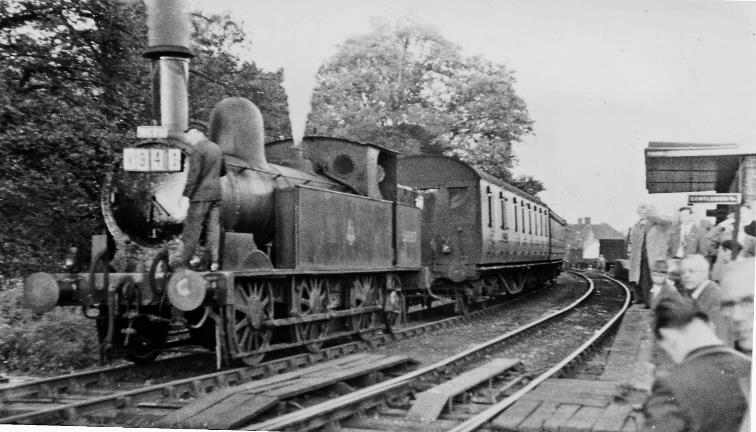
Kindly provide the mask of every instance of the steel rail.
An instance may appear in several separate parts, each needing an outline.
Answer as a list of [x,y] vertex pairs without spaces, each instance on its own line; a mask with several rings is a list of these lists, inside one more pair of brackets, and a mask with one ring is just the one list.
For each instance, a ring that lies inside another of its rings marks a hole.
[[108,409],[117,409],[135,406],[142,402],[147,402],[169,395],[193,394],[197,396],[210,391],[228,386],[247,382],[253,379],[308,366],[317,363],[359,352],[364,350],[364,344],[354,342],[349,344],[336,346],[315,354],[302,354],[274,360],[252,367],[242,367],[176,380],[89,399],[31,412],[0,418],[0,424],[16,423],[27,424],[40,420],[47,421],[51,419],[57,421],[78,417],[87,413]]
[[[92,384],[118,381],[121,377],[133,374],[148,372],[155,368],[166,367],[164,363],[189,360],[194,356],[212,355],[211,351],[191,353],[160,359],[149,365],[143,366],[132,364],[125,364],[37,379],[10,385],[0,386],[0,403],[14,398],[25,397],[31,394],[57,395],[60,389],[69,389],[84,388]],[[394,330],[393,333],[369,335],[365,335],[367,341],[353,342],[341,345],[350,345],[356,343],[364,343],[375,345],[382,345],[394,340],[401,340],[440,328],[446,327],[498,311],[525,297],[520,296],[515,299],[464,315],[456,316],[414,326]],[[304,345],[308,342],[286,344],[277,345],[271,349],[257,352],[266,352],[283,349],[288,349]],[[453,301],[432,308],[409,311],[407,315],[412,315],[451,305]],[[343,333],[338,337],[344,337]]]
[[[60,420],[79,416],[86,413],[103,409],[130,406],[159,397],[167,393],[185,393],[200,394],[204,389],[224,387],[233,382],[245,382],[259,377],[283,372],[367,350],[372,346],[383,345],[391,341],[406,339],[441,328],[445,328],[499,311],[526,297],[519,296],[513,299],[494,306],[467,314],[396,330],[392,333],[365,335],[365,340],[347,343],[325,348],[319,353],[301,354],[265,362],[253,367],[243,367],[177,380],[67,404],[22,414],[0,418],[0,424],[15,423],[29,424],[37,420],[53,419]],[[138,366],[130,365],[121,365],[109,369],[105,368],[37,380],[8,387],[0,388],[0,392],[7,390],[9,393],[1,393],[0,401],[33,393],[37,390],[53,389],[57,387],[84,388],[88,382],[108,381],[108,374],[125,374],[131,372],[138,372]],[[438,307],[447,306],[452,303],[448,303]],[[168,361],[176,358],[164,359]]]
[[285,415],[244,428],[244,430],[306,430],[305,426],[308,422],[351,406],[359,405],[390,392],[397,391],[424,375],[430,374],[454,364],[459,363],[476,354],[482,354],[487,350],[517,335],[566,313],[578,306],[591,296],[595,289],[593,281],[579,273],[575,273],[585,278],[589,284],[589,289],[580,297],[562,309],[554,312],[488,341],[470,348],[462,352],[433,364],[409,373],[322,403],[311,406]]
[[469,432],[474,431],[484,424],[492,419],[544,381],[557,373],[561,370],[608,332],[611,327],[622,317],[628,308],[630,303],[630,291],[626,285],[615,279],[602,275],[604,277],[618,284],[626,290],[626,297],[623,306],[619,312],[587,341],[560,362],[535,378],[522,388],[510,396],[502,400],[485,410],[467,420],[458,426],[448,432]]
[[[30,394],[41,394],[53,396],[59,394],[59,389],[66,388],[79,388],[100,382],[111,382],[133,373],[151,373],[155,369],[168,368],[171,363],[191,361],[195,358],[200,359],[204,356],[208,356],[212,354],[209,350],[207,353],[188,353],[160,359],[147,366],[137,366],[133,364],[124,364],[99,368],[91,370],[78,372],[38,379],[0,387],[0,402],[14,398],[26,396]],[[211,360],[209,364],[215,363]]]

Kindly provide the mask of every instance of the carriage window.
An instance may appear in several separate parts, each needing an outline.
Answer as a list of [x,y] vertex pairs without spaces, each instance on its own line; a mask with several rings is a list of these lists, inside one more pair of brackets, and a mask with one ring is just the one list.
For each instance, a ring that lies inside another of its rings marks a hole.
[[493,225],[493,218],[492,197],[492,193],[490,187],[486,187],[487,198],[488,210],[488,227],[492,227]]
[[469,194],[469,187],[448,187],[449,208],[452,209],[460,207],[466,201]]
[[500,201],[501,215],[501,227],[502,231],[507,229],[506,222],[506,209],[505,205],[506,199],[504,197],[502,192],[500,192],[499,197]]
[[531,234],[533,233],[532,226],[532,215],[531,206],[532,205],[528,204],[528,227],[528,233]]
[[542,210],[541,225],[541,231],[542,235],[546,235],[546,210],[544,209]]
[[514,225],[515,223],[514,231],[517,232],[518,230],[518,226],[517,207],[517,198],[513,198],[513,203]]
[[544,232],[543,222],[544,220],[543,214],[544,215],[543,209],[540,209],[539,212],[539,218],[538,222],[540,234],[541,235],[543,236]]

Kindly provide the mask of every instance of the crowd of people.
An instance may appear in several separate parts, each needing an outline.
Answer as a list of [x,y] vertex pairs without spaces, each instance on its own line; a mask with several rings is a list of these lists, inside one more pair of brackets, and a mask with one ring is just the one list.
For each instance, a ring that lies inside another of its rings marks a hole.
[[750,431],[750,377],[754,314],[753,303],[756,268],[756,226],[751,204],[741,205],[737,224],[734,211],[721,223],[714,225],[708,222],[696,223],[691,207],[680,207],[676,220],[658,215],[653,206],[643,204],[638,207],[639,221],[632,227],[629,238],[630,256],[629,279],[633,287],[634,301],[654,310],[654,335],[659,346],[677,365],[666,376],[658,376],[644,407],[646,431]]

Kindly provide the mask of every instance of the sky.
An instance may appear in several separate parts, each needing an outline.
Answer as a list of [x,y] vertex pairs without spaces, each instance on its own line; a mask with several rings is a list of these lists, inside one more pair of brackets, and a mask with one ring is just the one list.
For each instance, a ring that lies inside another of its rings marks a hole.
[[[574,224],[578,218],[589,216],[593,222],[605,222],[624,232],[637,218],[635,210],[639,202],[650,201],[662,212],[670,215],[687,202],[687,194],[648,194],[645,188],[644,148],[652,141],[707,143],[736,143],[746,147],[756,145],[756,2],[583,1],[397,0],[392,1],[190,0],[191,7],[212,13],[228,13],[233,20],[242,22],[251,42],[251,50],[238,54],[267,70],[283,68],[289,92],[300,97],[290,102],[297,106],[305,105],[318,66],[336,52],[338,44],[352,36],[370,32],[372,19],[405,20],[435,27],[446,39],[460,46],[464,55],[480,55],[515,72],[517,94],[526,102],[535,130],[513,146],[520,162],[512,171],[541,179],[547,189],[538,195],[556,212]],[[695,213],[702,218],[707,207],[696,207]]]

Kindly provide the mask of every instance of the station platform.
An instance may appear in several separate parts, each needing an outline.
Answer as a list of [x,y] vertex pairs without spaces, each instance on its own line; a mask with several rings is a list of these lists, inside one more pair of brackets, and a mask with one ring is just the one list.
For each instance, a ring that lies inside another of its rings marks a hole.
[[605,360],[603,370],[592,376],[579,375],[576,379],[548,379],[506,410],[491,422],[492,429],[504,431],[615,432],[632,432],[641,430],[643,425],[643,414],[641,408],[651,389],[657,364],[663,369],[669,368],[669,360],[655,346],[652,328],[653,322],[653,311],[635,304],[628,309],[610,346],[604,350]]

